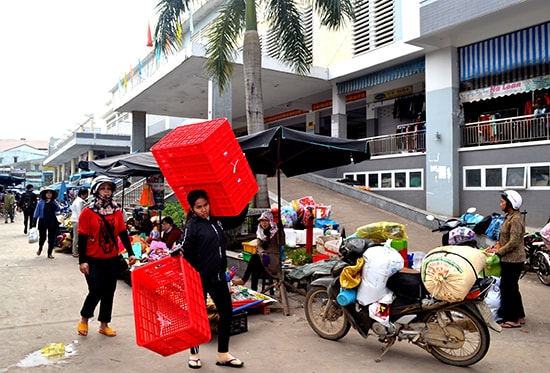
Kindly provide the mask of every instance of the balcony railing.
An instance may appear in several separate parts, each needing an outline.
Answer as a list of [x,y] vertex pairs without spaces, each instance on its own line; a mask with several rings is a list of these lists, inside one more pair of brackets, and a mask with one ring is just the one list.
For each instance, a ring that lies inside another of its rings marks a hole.
[[480,146],[486,145],[512,143],[545,140],[550,140],[550,132],[549,123],[550,115],[548,114],[535,116],[533,115],[499,119],[465,124],[461,126],[462,136],[462,147]]
[[416,130],[405,133],[377,136],[368,138],[370,152],[371,156],[377,156],[386,155],[407,153],[424,152],[426,148],[425,133],[425,129],[421,130]]
[[[489,121],[470,123],[461,126],[461,146],[466,147],[481,146],[536,141],[550,140],[550,114],[546,114],[536,116],[534,115],[500,119]],[[371,156],[375,156],[410,153],[425,152],[426,148],[426,143],[425,130],[421,130],[404,133],[378,136],[368,138]]]

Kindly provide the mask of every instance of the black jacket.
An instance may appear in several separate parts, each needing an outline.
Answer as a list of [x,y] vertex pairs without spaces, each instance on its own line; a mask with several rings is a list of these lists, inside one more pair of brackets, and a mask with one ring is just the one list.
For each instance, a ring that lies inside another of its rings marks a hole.
[[223,230],[234,229],[244,222],[248,209],[246,207],[238,216],[232,217],[211,217],[208,219],[203,219],[193,215],[186,224],[181,245],[185,259],[199,272],[203,283],[208,283],[221,281],[225,281],[225,274],[227,266],[226,247],[226,238]]

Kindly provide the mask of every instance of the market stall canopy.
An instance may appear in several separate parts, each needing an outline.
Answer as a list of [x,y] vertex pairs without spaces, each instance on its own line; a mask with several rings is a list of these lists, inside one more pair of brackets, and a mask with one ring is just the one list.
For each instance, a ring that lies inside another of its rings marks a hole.
[[17,185],[23,183],[27,179],[20,177],[18,177],[6,174],[0,174],[0,184],[6,186]]
[[370,154],[367,140],[351,140],[320,135],[303,132],[280,126],[238,138],[239,143],[245,154],[251,168],[256,174],[265,174],[273,177],[279,169],[288,177],[322,170],[359,162],[370,159]]
[[109,176],[122,178],[132,176],[147,176],[161,173],[161,171],[151,152],[143,152],[145,153],[126,154],[90,161],[80,161],[78,167],[84,170],[90,171]]
[[239,143],[253,172],[257,174],[265,174],[269,176],[277,175],[277,191],[279,212],[281,207],[280,174],[280,170],[288,177],[337,167],[370,159],[370,154],[367,140],[351,140],[326,136],[303,132],[280,126],[238,138]]
[[84,172],[77,173],[69,177],[69,182],[77,182],[83,179],[96,176],[95,175],[95,171],[82,171]]

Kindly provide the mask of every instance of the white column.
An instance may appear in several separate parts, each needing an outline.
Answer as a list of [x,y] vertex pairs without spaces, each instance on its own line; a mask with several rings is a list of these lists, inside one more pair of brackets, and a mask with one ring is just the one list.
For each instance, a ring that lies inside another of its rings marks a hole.
[[425,177],[426,199],[426,210],[447,216],[459,216],[459,192],[462,188],[459,184],[459,160],[458,149],[460,145],[460,132],[458,116],[459,105],[458,96],[459,83],[458,78],[458,61],[457,48],[450,47],[426,54],[426,173]]
[[346,106],[345,97],[338,95],[337,86],[333,84],[332,93],[332,105],[331,128],[331,136],[334,137],[347,138],[347,125]]

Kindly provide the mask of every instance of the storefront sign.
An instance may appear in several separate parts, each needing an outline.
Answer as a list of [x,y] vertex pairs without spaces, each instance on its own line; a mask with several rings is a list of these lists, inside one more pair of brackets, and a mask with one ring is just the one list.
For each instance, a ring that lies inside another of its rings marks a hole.
[[459,95],[461,103],[470,102],[493,98],[511,95],[512,94],[527,92],[540,89],[550,88],[550,75],[546,75],[546,76],[528,79],[516,82],[481,88],[474,90],[462,92]]
[[[348,94],[345,97],[345,102],[347,103],[356,101],[367,98],[366,97],[366,91],[365,90],[361,91]],[[332,99],[328,99],[330,100],[327,100],[312,104],[312,111],[315,111],[327,108],[332,107]]]
[[309,113],[307,112],[309,111],[296,109],[297,110],[293,110],[278,114],[270,116],[264,118],[264,123],[268,123],[288,118]]
[[374,102],[377,102],[391,99],[403,96],[412,94],[413,92],[413,86],[411,85],[387,91],[376,94],[374,98]]

